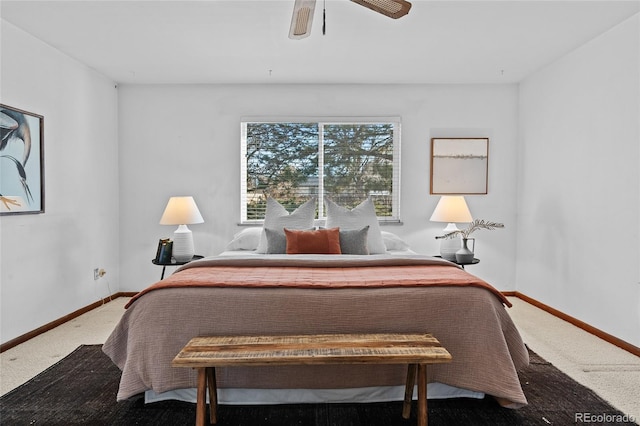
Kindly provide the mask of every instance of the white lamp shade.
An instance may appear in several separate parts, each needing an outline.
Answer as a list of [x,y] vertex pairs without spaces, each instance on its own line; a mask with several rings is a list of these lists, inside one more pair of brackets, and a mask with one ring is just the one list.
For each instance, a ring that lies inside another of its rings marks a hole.
[[473,220],[469,209],[463,196],[442,196],[439,201],[429,221],[439,222],[456,223],[469,223]]
[[162,216],[160,220],[160,224],[165,225],[178,225],[203,223],[204,221],[192,196],[180,196],[170,198]]

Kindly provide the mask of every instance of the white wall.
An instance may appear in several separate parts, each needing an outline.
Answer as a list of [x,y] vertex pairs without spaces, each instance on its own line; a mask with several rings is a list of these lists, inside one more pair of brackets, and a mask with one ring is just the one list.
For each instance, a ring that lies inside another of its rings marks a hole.
[[[112,290],[117,291],[119,270],[117,249],[118,241],[117,91],[111,81],[6,22],[1,21],[1,74],[0,103],[39,114],[44,116],[45,213],[37,215],[1,216],[0,221],[0,250],[1,339],[3,343],[90,304],[108,295],[107,278]],[[108,272],[104,279],[94,283],[93,267],[102,267]]]
[[635,345],[640,347],[640,253],[639,249],[640,185],[640,46],[639,19],[637,15],[526,79],[520,86],[520,146],[519,153],[517,290]]
[[504,222],[507,229],[478,232],[476,253],[482,262],[469,270],[503,290],[515,290],[517,95],[516,85],[466,86],[276,85],[235,86],[223,85],[125,86],[119,87],[120,171],[120,201],[122,211],[120,237],[121,291],[138,291],[159,279],[160,268],[151,264],[159,238],[171,236],[174,227],[160,226],[158,222],[169,197],[173,195],[194,195],[205,220],[205,224],[191,225],[197,253],[205,255],[217,254],[240,228],[237,224],[240,218],[240,121],[242,116],[337,116],[402,116],[402,171],[401,214],[404,225],[385,227],[407,239],[417,251],[432,254],[438,253],[438,243],[434,238],[446,225],[428,222],[439,197],[429,195],[429,162],[430,138],[434,136],[490,136],[489,179],[489,195],[468,197],[469,206],[475,217]]

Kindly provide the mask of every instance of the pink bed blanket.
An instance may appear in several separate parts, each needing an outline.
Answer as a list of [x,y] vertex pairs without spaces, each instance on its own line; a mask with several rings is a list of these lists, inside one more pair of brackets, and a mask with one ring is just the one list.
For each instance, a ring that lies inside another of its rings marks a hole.
[[429,286],[473,286],[483,288],[493,293],[501,302],[511,308],[511,304],[505,296],[488,283],[441,259],[421,256],[400,257],[396,256],[369,256],[365,258],[345,256],[293,256],[289,255],[264,258],[209,258],[191,262],[179,269],[177,273],[145,289],[132,298],[125,308],[132,305],[138,298],[151,291],[166,288],[195,287],[284,287],[317,289],[324,288],[335,288]]
[[[337,267],[334,259],[277,258],[270,254],[268,259],[256,255],[251,259],[211,259],[189,263],[167,279],[142,292],[129,306],[102,349],[122,371],[117,400],[124,400],[147,390],[158,392],[195,387],[198,379],[194,370],[170,367],[172,359],[192,337],[212,335],[306,334],[355,333],[432,333],[453,356],[452,363],[433,365],[428,370],[428,380],[491,395],[507,406],[517,408],[527,403],[516,372],[528,365],[528,353],[515,326],[505,309],[505,299],[495,289],[452,264],[438,259],[421,259],[417,257],[391,259],[360,256],[360,260],[341,256]],[[404,385],[407,369],[402,366],[334,365],[328,366],[244,367],[216,369],[219,388],[279,389],[318,389],[361,388]],[[458,280],[459,284],[447,285],[443,280]],[[425,285],[420,275],[436,284]],[[359,281],[358,274],[363,274],[367,284]],[[387,279],[393,280],[394,285],[384,285]],[[274,279],[274,273],[287,275]],[[290,282],[296,286],[277,284]]]

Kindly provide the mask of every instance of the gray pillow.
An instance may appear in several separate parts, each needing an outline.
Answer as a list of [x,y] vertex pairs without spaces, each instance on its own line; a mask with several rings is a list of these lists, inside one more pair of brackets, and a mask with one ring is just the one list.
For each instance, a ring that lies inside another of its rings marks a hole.
[[264,228],[265,233],[267,242],[267,247],[266,254],[282,254],[286,253],[286,236],[283,229],[278,230],[269,228]]
[[365,255],[369,255],[368,244],[368,231],[370,227],[368,224],[367,226],[359,230],[340,230],[339,234],[340,240],[340,246],[342,254]]

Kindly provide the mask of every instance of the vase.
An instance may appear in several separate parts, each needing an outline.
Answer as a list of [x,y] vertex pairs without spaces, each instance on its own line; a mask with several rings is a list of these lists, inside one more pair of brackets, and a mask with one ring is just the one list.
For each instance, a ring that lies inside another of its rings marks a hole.
[[[455,255],[457,263],[462,264],[468,264],[472,263],[474,258],[475,240],[474,238],[462,238],[462,244],[461,248],[457,251]],[[473,248],[471,251],[468,246],[468,241],[473,239]]]

